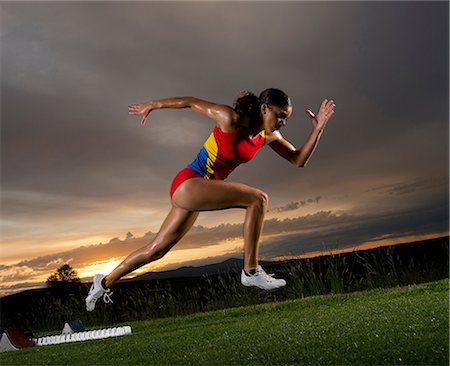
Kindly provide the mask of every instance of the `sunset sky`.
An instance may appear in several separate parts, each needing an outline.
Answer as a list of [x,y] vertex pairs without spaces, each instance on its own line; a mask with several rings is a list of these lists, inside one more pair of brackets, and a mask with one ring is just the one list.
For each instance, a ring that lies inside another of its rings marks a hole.
[[[189,110],[156,110],[143,128],[138,117],[127,115],[128,104],[176,96],[194,96],[230,106],[241,90],[257,92],[269,87],[278,87],[291,96],[294,112],[281,134],[297,147],[303,145],[312,128],[304,109],[316,111],[324,98],[335,100],[337,107],[307,168],[295,168],[265,146],[250,163],[240,166],[228,179],[260,188],[271,198],[262,240],[261,257],[268,260],[309,253],[407,241],[448,235],[449,91],[449,2],[187,2],[5,2],[1,3],[1,214],[0,295],[42,285],[49,274],[65,263],[70,263],[86,281],[96,272],[107,273],[131,251],[151,241],[170,208],[169,188],[175,174],[192,161],[213,129],[214,122]],[[201,213],[191,232],[162,260],[143,267],[143,271],[171,269],[186,265],[199,265],[242,256],[242,226],[245,210],[231,210]]]

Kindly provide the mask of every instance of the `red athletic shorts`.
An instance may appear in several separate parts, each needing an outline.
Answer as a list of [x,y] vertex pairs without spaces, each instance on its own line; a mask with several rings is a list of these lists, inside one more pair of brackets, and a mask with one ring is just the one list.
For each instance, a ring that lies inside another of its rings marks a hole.
[[201,178],[202,176],[194,170],[190,168],[187,167],[180,171],[175,177],[172,183],[170,190],[170,196],[171,198],[179,185],[185,181],[191,178],[199,177]]

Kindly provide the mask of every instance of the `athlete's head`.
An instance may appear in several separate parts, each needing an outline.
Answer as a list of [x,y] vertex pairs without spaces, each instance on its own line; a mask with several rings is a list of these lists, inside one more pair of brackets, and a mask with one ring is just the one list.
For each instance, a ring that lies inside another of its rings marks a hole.
[[268,131],[272,132],[279,129],[285,125],[292,112],[292,107],[290,99],[282,90],[271,88],[263,91],[258,98],[260,103],[260,117],[264,128]]
[[242,116],[247,116],[250,120],[252,124],[257,123],[267,130],[274,131],[280,128],[286,124],[286,121],[292,113],[292,108],[290,98],[283,91],[273,88],[262,91],[258,98],[255,94],[248,92],[241,92],[234,104],[234,108],[237,113]]

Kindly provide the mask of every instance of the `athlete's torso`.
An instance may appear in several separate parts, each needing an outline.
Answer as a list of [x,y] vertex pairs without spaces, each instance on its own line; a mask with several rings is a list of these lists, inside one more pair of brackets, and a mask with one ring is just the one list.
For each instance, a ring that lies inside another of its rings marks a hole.
[[214,129],[195,159],[188,167],[194,170],[206,179],[225,179],[237,166],[250,160],[254,157],[256,153],[265,144],[265,130],[261,131],[256,137],[252,138],[246,132],[246,130],[240,127],[231,132],[224,132],[216,125]]

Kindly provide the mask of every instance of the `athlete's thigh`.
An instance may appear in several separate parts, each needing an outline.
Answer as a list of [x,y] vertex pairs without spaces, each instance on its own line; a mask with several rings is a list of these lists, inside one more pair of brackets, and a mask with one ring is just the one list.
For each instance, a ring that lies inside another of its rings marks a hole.
[[182,183],[175,192],[172,197],[172,202],[175,207],[183,208],[188,210],[197,211],[219,210],[229,208],[246,208],[251,204],[258,195],[264,195],[264,193],[257,189],[244,184],[220,180],[206,180],[202,178],[192,178]]

